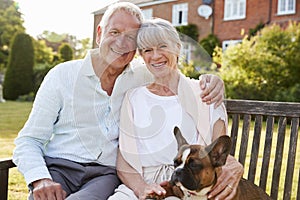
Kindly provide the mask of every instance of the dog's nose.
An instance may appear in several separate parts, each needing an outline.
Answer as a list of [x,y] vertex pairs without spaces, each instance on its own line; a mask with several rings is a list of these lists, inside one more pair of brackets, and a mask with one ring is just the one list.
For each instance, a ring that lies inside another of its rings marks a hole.
[[180,169],[178,169],[174,171],[171,177],[171,184],[172,182],[174,186],[176,183],[181,181],[182,170]]
[[181,176],[182,172],[182,169],[176,169],[174,172],[175,176]]

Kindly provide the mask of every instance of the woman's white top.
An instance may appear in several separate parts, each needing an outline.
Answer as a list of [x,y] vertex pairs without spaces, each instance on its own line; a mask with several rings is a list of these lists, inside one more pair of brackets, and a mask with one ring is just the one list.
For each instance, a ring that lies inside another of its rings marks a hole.
[[[182,107],[177,96],[159,96],[149,91],[145,86],[134,89],[129,98],[132,109],[134,123],[135,133],[137,137],[137,148],[141,161],[142,166],[146,167],[170,164],[173,164],[173,160],[177,153],[177,143],[173,131],[175,126],[178,126],[186,140],[190,144],[195,144],[199,140],[196,125],[191,117]],[[226,117],[221,107],[214,109],[214,105],[210,105],[211,129],[212,130],[214,124],[219,118],[225,121]],[[212,131],[208,133],[212,135]]]

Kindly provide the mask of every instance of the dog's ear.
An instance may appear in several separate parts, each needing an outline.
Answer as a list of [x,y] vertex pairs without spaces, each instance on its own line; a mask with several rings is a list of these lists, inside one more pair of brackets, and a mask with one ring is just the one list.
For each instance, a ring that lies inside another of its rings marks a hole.
[[177,127],[178,126],[174,127],[174,134],[177,141],[178,147],[178,151],[180,147],[186,144],[188,144],[184,137],[183,137],[181,132],[179,128]]
[[221,136],[218,138],[211,144],[204,149],[207,151],[210,158],[213,166],[216,167],[223,166],[226,162],[227,156],[229,155],[231,148],[231,140],[229,136],[224,136]]

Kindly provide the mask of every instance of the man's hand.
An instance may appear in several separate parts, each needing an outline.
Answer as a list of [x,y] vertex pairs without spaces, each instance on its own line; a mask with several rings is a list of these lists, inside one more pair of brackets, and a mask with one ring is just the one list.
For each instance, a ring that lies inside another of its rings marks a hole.
[[243,166],[233,157],[229,155],[227,159],[226,163],[222,168],[222,172],[218,176],[217,182],[210,192],[208,196],[209,199],[214,198],[212,199],[221,200],[230,200],[234,198],[237,192],[237,188],[244,171]]
[[215,103],[215,108],[219,106],[223,102],[224,98],[224,93],[225,91],[224,84],[223,80],[218,77],[218,76],[211,74],[204,74],[199,77],[200,83],[200,87],[203,91],[201,95],[202,101],[207,103],[208,104]]
[[66,192],[64,191],[59,183],[54,182],[50,179],[41,179],[32,183],[33,187],[33,194],[34,200],[64,200],[66,197]]

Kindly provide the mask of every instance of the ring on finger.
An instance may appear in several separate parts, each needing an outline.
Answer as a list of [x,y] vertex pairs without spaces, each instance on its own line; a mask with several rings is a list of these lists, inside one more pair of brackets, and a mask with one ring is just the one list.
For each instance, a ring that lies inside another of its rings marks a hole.
[[232,191],[233,191],[233,187],[232,186],[228,184],[227,187]]

